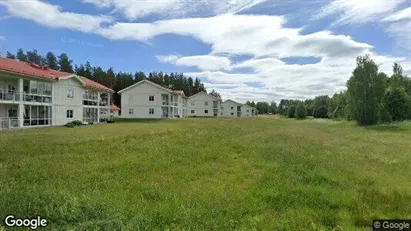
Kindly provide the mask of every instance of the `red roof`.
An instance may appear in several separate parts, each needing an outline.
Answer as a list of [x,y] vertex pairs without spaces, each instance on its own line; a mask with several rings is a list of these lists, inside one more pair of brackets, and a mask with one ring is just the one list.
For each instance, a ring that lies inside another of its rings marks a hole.
[[[1,70],[21,75],[31,78],[43,79],[46,80],[57,81],[61,78],[73,75],[72,73],[63,72],[54,70],[46,67],[35,64],[30,64],[28,63],[2,57],[0,57],[0,70]],[[86,85],[86,87],[111,92],[115,91],[102,85],[98,83],[84,77],[80,76],[83,81]]]
[[113,104],[112,104],[110,108],[111,111],[120,111],[120,108],[117,106]]

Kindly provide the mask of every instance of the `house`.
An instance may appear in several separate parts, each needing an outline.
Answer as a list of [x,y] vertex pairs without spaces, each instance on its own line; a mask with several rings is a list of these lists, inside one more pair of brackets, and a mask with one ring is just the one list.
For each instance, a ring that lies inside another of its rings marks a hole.
[[121,96],[121,118],[158,118],[156,119],[164,118],[183,118],[187,117],[187,100],[188,100],[183,91],[175,91],[152,82],[148,80],[142,80],[118,92]]
[[244,103],[241,109],[241,112],[243,117],[251,117],[256,115],[256,108],[253,107],[249,105],[245,104]]
[[113,117],[119,117],[119,113],[120,109],[119,107],[113,104],[110,106],[110,115]]
[[97,123],[107,120],[110,112],[110,97],[113,90],[86,78],[75,74],[57,71],[39,65],[22,62],[16,60],[0,57],[0,129],[38,127],[58,125],[63,125],[74,120]]
[[218,98],[205,92],[200,92],[188,98],[188,102],[189,116],[192,117],[216,117],[220,116],[221,99]]
[[221,105],[221,109],[220,116],[225,117],[242,117],[242,108],[243,104],[239,103],[229,99],[229,100],[224,101]]

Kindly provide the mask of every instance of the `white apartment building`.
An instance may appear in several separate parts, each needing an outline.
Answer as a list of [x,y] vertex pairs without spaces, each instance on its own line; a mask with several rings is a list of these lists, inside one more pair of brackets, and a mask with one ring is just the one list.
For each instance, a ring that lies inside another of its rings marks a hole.
[[189,96],[188,101],[189,117],[216,117],[220,116],[221,106],[221,100],[218,98],[206,93],[207,92],[200,92],[190,97]]
[[256,108],[250,106],[245,104],[242,104],[232,100],[225,100],[221,105],[221,111],[220,116],[223,117],[247,117],[256,116]]
[[77,120],[88,122],[98,123],[108,119],[110,111],[110,95],[115,91],[86,78],[74,74],[56,71],[39,65],[26,63],[11,59],[0,57],[0,129],[40,127],[58,125],[63,125],[71,121]]
[[118,92],[121,96],[121,118],[154,118],[158,119],[165,118],[184,118],[188,116],[187,101],[188,100],[183,91],[175,91],[159,85],[148,80],[142,80]]

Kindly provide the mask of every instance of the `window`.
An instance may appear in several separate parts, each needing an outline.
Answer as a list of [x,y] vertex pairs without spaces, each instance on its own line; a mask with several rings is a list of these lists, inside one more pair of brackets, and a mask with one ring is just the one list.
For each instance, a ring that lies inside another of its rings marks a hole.
[[71,118],[75,117],[73,115],[73,113],[74,115],[73,110],[67,110],[67,118],[71,119]]
[[149,96],[149,101],[154,101],[154,96]]
[[195,112],[195,110],[191,110],[191,114],[194,114]]
[[231,115],[234,115],[234,113],[231,113]]
[[220,114],[223,115],[223,113]]
[[194,106],[195,104],[195,102],[193,101],[191,101],[191,105]]
[[245,112],[249,113],[249,110],[248,110]]
[[235,107],[231,107],[231,110],[235,109],[233,108]]
[[205,101],[205,106],[208,106],[208,101]]
[[133,109],[129,109],[129,114],[133,114],[134,112],[134,110]]
[[149,108],[149,114],[154,114],[154,108]]
[[208,110],[205,110],[204,113],[207,114],[208,114]]
[[223,108],[225,107],[221,107],[221,110],[225,109]]
[[74,90],[75,89],[71,88],[69,90],[68,88],[67,94],[67,98],[71,98],[72,100],[74,97]]

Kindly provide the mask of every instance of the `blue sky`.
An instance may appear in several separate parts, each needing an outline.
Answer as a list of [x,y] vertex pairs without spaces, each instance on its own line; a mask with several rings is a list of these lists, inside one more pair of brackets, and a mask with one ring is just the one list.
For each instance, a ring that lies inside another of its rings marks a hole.
[[355,65],[355,56],[369,53],[380,66],[380,70],[390,74],[392,62],[399,62],[407,73],[411,75],[411,1],[405,0],[323,0],[319,1],[277,0],[76,0],[69,1],[48,0],[0,0],[0,47],[2,56],[7,51],[15,52],[19,48],[26,50],[36,49],[44,55],[48,50],[58,54],[65,52],[77,65],[86,62],[106,68],[113,67],[117,71],[144,71],[183,72],[188,75],[201,78],[208,90],[214,89],[220,92],[225,99],[229,98],[243,102],[253,100],[277,101],[283,97],[303,99],[322,94],[332,94],[345,88],[345,83]]

